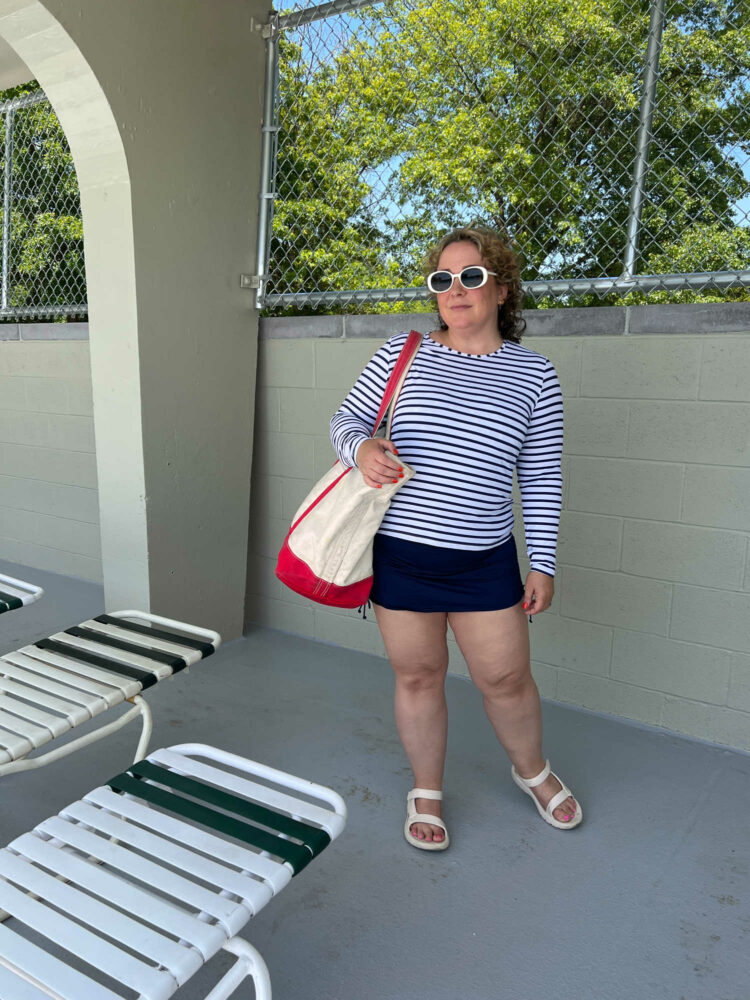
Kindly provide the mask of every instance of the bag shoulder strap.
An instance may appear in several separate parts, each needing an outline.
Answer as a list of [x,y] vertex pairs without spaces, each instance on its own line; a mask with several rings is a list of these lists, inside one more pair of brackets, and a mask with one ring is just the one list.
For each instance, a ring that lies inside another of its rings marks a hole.
[[402,386],[409,368],[422,342],[422,334],[416,331],[411,330],[400,352],[393,370],[386,385],[373,430],[373,435],[377,430],[389,405],[393,399],[393,402],[389,416],[389,424],[386,433],[390,435],[390,421],[398,394]]

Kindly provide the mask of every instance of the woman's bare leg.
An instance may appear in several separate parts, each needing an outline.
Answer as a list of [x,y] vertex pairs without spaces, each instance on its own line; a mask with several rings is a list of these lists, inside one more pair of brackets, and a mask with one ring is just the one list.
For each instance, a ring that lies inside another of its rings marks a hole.
[[[447,632],[447,615],[443,613],[424,613],[390,610],[374,604],[376,617],[395,676],[395,717],[398,733],[414,774],[414,787],[442,790],[447,734],[447,708],[445,696],[445,677],[448,665]],[[445,833],[438,827],[420,823],[411,826],[411,833],[420,839],[442,841]],[[442,818],[441,803],[433,800],[417,799],[415,803],[418,812],[428,813]]]
[[[542,771],[545,761],[542,750],[542,729],[541,708],[538,690],[531,674],[528,624],[520,604],[502,611],[450,613],[448,619],[468,666],[472,679],[482,694],[485,710],[499,740],[519,774],[525,778],[532,778]],[[559,783],[551,774],[546,781],[532,790],[543,806],[561,789]],[[575,803],[571,796],[554,811],[554,816],[563,823],[573,819]]]

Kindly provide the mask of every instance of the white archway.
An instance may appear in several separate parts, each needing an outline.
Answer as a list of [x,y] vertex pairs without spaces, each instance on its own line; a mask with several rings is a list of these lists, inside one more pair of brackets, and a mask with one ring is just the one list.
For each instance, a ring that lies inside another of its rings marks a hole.
[[51,100],[69,140],[79,178],[84,226],[105,594],[108,608],[141,606],[184,621],[205,622],[229,638],[241,634],[244,618],[258,320],[252,294],[242,289],[239,275],[253,271],[258,215],[265,42],[258,25],[268,17],[267,0],[108,0],[0,0],[0,33],[30,67]]
[[79,47],[59,22],[39,0],[0,0],[0,34],[24,61],[49,97],[68,139],[76,167],[81,196],[89,308],[89,322],[105,598],[108,608],[130,604],[148,608],[150,599],[145,488],[141,425],[141,406],[132,205],[129,171],[120,132],[105,94]]

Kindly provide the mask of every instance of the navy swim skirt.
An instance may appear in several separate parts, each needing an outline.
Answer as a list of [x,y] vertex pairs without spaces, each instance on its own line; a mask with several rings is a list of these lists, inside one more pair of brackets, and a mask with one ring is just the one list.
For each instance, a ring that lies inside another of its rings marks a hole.
[[374,537],[373,558],[373,586],[370,597],[372,602],[388,609],[421,612],[460,612],[501,610],[515,605],[523,598],[524,590],[513,536],[493,548],[482,550],[460,550],[417,543],[378,533]]

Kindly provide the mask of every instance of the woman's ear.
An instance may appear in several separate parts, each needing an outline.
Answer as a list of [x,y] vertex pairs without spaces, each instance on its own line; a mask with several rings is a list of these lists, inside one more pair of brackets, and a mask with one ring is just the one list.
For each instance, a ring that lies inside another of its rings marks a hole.
[[508,293],[508,285],[498,285],[498,304],[500,305],[504,303],[507,297]]

